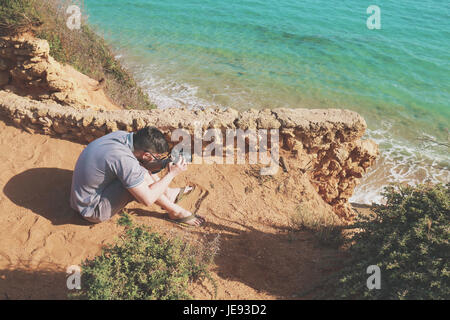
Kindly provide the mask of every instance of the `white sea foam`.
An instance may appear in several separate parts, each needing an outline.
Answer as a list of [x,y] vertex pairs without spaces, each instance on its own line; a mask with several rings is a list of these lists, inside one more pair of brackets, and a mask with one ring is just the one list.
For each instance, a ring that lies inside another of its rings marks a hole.
[[374,203],[382,203],[383,199],[381,194],[385,186],[391,183],[406,183],[410,185],[415,185],[428,182],[435,183],[450,183],[450,172],[449,161],[444,152],[435,146],[429,145],[414,145],[409,141],[402,141],[391,136],[390,131],[392,124],[384,122],[381,129],[367,131],[367,137],[375,141],[380,147],[380,157],[375,164],[366,174],[356,188],[350,202],[369,204]]
[[211,103],[198,97],[198,87],[190,84],[181,82],[171,78],[157,75],[160,67],[156,64],[153,64],[142,61],[137,57],[133,57],[129,56],[129,52],[125,53],[119,52],[116,57],[126,68],[132,71],[138,83],[148,95],[152,103],[154,103],[157,107],[162,109],[175,107],[186,107],[190,108],[201,107],[211,105]]
[[207,101],[198,97],[198,87],[190,84],[181,82],[177,80],[168,77],[158,76],[158,65],[154,64],[148,64],[144,66],[132,66],[132,69],[139,71],[135,73],[139,84],[148,95],[150,99],[160,109],[183,107],[193,108],[206,106],[212,104]]
[[207,101],[198,97],[198,87],[176,81],[176,80],[153,77],[149,75],[140,83],[150,98],[152,102],[162,109],[173,107],[185,107],[192,108],[210,105]]

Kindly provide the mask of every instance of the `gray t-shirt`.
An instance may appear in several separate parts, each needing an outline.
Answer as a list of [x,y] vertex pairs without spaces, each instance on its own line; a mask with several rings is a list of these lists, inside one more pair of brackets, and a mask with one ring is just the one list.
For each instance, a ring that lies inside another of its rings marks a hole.
[[90,143],[83,151],[77,161],[73,175],[70,202],[72,208],[76,210],[82,215],[86,217],[92,216],[95,208],[100,201],[102,193],[107,186],[118,179],[126,189],[136,187],[144,181],[147,170],[141,166],[139,162],[133,154],[133,134],[123,131],[117,131],[106,135]]

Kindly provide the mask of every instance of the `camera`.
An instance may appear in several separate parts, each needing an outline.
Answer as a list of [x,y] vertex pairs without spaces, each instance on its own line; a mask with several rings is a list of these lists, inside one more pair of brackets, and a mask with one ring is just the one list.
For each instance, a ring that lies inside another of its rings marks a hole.
[[171,155],[168,157],[163,159],[143,162],[145,161],[140,161],[141,165],[152,173],[158,173],[164,169],[168,166],[170,162],[177,163],[182,155],[186,161],[187,162],[191,162],[192,158],[191,154],[186,152],[172,151]]
[[178,162],[180,157],[182,156],[184,158],[187,163],[192,162],[192,156],[190,153],[177,151],[172,151],[170,158],[172,159],[172,162],[176,163]]

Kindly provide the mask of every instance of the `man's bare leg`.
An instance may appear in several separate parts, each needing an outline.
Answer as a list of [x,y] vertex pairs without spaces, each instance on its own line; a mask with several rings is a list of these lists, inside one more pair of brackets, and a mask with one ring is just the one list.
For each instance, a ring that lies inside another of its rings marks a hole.
[[[171,201],[169,199],[166,195],[166,192],[159,197],[155,203],[168,212],[169,218],[172,219],[178,219],[190,216],[192,215],[192,213]],[[159,180],[158,176],[153,174],[149,174],[146,178],[146,182],[150,185],[154,183]],[[204,220],[196,218],[186,223],[196,226],[203,224]],[[172,188],[168,188],[168,189],[176,190]]]
[[[171,188],[169,187],[164,194],[168,199],[171,202],[175,202],[175,200],[177,197],[181,189],[179,188]],[[149,172],[150,176],[156,181],[159,181],[160,179],[158,175],[157,174],[153,174]],[[192,187],[188,186],[189,187],[186,187],[184,191],[185,193],[190,191],[191,189],[192,191]]]

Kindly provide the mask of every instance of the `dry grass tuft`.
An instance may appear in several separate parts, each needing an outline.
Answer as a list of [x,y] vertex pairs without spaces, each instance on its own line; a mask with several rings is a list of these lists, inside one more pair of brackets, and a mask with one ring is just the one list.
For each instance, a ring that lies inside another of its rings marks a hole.
[[338,247],[343,244],[344,240],[342,233],[343,228],[338,218],[332,215],[317,211],[312,210],[307,204],[303,203],[298,206],[296,211],[291,213],[289,217],[289,227],[293,232],[305,230],[313,232],[314,235],[321,245],[322,244],[328,246]]

